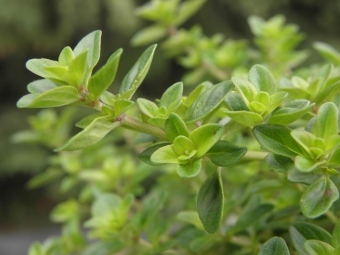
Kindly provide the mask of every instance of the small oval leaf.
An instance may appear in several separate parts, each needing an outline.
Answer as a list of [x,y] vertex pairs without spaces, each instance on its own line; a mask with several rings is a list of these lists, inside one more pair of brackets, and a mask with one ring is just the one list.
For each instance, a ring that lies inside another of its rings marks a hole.
[[264,243],[264,244],[257,255],[290,255],[287,245],[283,238],[277,237],[273,237]]
[[103,116],[103,117],[96,118],[95,120],[79,133],[71,138],[70,138],[66,144],[59,148],[54,151],[59,151],[63,150],[66,151],[77,150],[85,148],[95,144],[101,140],[112,130],[116,127],[120,126],[122,124],[119,122],[111,122],[107,120],[107,116]]
[[339,196],[339,192],[337,188],[334,183],[330,180],[328,176],[324,176],[307,188],[302,196],[300,203],[301,210],[304,215],[309,218],[315,218],[325,213],[338,198]]
[[186,123],[192,123],[202,119],[208,115],[222,103],[224,99],[233,88],[234,86],[231,81],[224,81],[209,88],[200,95],[197,99],[188,109],[185,114],[184,119]]
[[221,176],[219,170],[217,170],[207,179],[201,187],[198,194],[197,203],[197,208],[200,219],[206,231],[211,234],[215,233],[219,228],[222,219],[223,213],[223,202],[224,198],[223,187]]

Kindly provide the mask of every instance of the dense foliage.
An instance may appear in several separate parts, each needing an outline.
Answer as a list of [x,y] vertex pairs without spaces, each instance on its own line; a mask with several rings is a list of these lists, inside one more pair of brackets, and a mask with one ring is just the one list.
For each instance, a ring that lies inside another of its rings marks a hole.
[[[255,254],[340,254],[339,192],[340,146],[339,94],[340,90],[340,53],[330,46],[320,42],[314,44],[316,50],[325,58],[325,62],[299,68],[308,55],[308,51],[296,49],[303,38],[296,25],[286,24],[283,16],[276,16],[268,20],[253,16],[248,19],[254,38],[255,49],[245,40],[226,40],[220,35],[206,36],[198,25],[188,30],[179,27],[204,4],[204,0],[154,0],[137,9],[137,15],[152,22],[150,26],[139,31],[131,40],[134,45],[148,45],[161,40],[160,49],[188,70],[182,81],[171,85],[156,101],[134,96],[149,71],[156,48],[155,44],[146,48],[119,85],[114,82],[123,50],[117,49],[97,71],[92,71],[100,59],[101,31],[95,31],[84,37],[74,48],[66,47],[61,51],[58,60],[30,59],[25,67],[42,78],[27,85],[28,93],[17,102],[19,108],[46,108],[68,106],[59,116],[52,109],[44,110],[30,119],[31,129],[17,134],[12,138],[18,142],[36,142],[56,149],[48,169],[30,180],[29,187],[36,188],[56,181],[60,181],[60,192],[70,195],[70,199],[61,203],[51,212],[51,219],[63,225],[62,236],[31,245],[29,255],[76,254]],[[82,130],[70,137],[70,123],[75,110],[69,106],[81,106],[92,109],[93,113],[79,120],[76,125]],[[108,90],[112,83],[117,86],[114,94]],[[218,80],[215,85],[207,80]]]

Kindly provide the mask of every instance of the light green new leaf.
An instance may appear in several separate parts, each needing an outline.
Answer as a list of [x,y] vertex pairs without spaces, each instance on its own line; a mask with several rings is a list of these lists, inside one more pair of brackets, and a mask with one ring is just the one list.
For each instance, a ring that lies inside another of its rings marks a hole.
[[119,99],[114,102],[113,111],[114,114],[113,115],[114,118],[121,116],[124,113],[133,105],[134,105],[134,102],[126,99]]
[[254,127],[253,132],[255,137],[262,147],[267,150],[275,154],[278,154],[287,157],[294,157],[298,152],[300,155],[301,149],[295,140],[290,135],[291,130],[285,126],[277,125],[261,125]]
[[75,57],[71,62],[68,69],[67,78],[66,78],[68,83],[78,88],[79,86],[84,85],[86,81],[85,80],[87,72],[87,56],[89,52],[86,50]]
[[77,56],[84,52],[84,51],[88,51],[87,58],[87,66],[88,70],[92,70],[94,66],[98,63],[100,56],[101,36],[102,32],[98,30],[94,31],[87,35],[78,43],[74,49],[74,55]]
[[158,106],[154,103],[153,102],[146,99],[140,98],[138,98],[137,101],[137,103],[141,111],[146,115],[150,117],[155,117],[157,115],[158,111]]
[[331,243],[333,247],[340,247],[340,220],[339,220],[334,229],[332,233],[332,238]]
[[69,199],[69,200],[58,204],[58,205],[54,207],[50,215],[51,221],[62,223],[60,222],[65,222],[73,218],[78,217],[79,209],[79,205],[77,201],[73,199]]
[[85,148],[95,144],[101,140],[112,130],[122,124],[119,122],[112,122],[107,119],[107,116],[103,116],[95,119],[95,120],[80,132],[76,135],[69,139],[66,144],[59,148],[54,151],[66,151],[77,150]]
[[34,81],[28,84],[27,87],[28,91],[33,94],[39,94],[45,92],[49,90],[57,87],[57,85],[53,82],[47,79],[40,79],[35,81]]
[[44,255],[44,251],[42,245],[38,242],[34,242],[30,247],[28,253],[28,255]]
[[185,22],[199,10],[206,1],[207,0],[188,0],[180,4],[180,5],[178,9],[174,23],[177,27]]
[[340,147],[334,151],[331,157],[328,162],[331,165],[335,165],[333,166],[339,167],[340,165]]
[[307,222],[301,222],[294,222],[292,226],[289,229],[291,239],[293,243],[294,247],[297,251],[299,255],[309,255],[305,249],[304,244],[306,240],[319,240],[326,243],[330,244],[331,242],[331,235],[327,231],[320,227]]
[[38,108],[57,107],[77,102],[81,99],[76,88],[72,86],[61,86],[46,91],[46,92],[39,94],[29,94],[22,97],[17,103],[17,107],[22,108]]
[[165,145],[167,146],[163,146],[155,151],[151,156],[151,158],[150,158],[153,163],[161,164],[168,163],[175,163],[175,164],[179,163],[178,156],[174,150],[173,147],[173,145]]
[[250,82],[248,80],[234,77],[233,76],[232,81],[236,88],[236,89],[241,96],[243,100],[249,108],[249,106],[251,101],[253,101],[256,95],[259,91],[258,92],[257,87]]
[[304,246],[309,255],[333,255],[334,248],[330,245],[321,241],[317,240],[307,240],[304,244]]
[[321,178],[306,189],[300,201],[300,207],[302,212],[306,217],[311,218],[315,218],[325,213],[338,198],[339,196],[339,192],[337,188],[334,184],[329,178],[328,176],[323,176]]
[[248,126],[255,126],[261,124],[263,119],[261,115],[261,114],[249,111],[242,110],[240,111],[231,111],[223,110],[224,113],[235,121],[243,125]]
[[306,157],[299,155],[295,158],[294,163],[295,166],[299,171],[304,172],[310,172],[314,170],[318,167],[326,163],[326,161],[317,161],[310,158],[306,158]]
[[214,85],[203,92],[191,106],[187,109],[184,119],[186,123],[192,123],[202,119],[208,115],[220,105],[228,94],[234,87],[233,83],[230,81],[227,81]]
[[183,91],[183,84],[182,82],[178,82],[169,87],[163,94],[160,100],[160,107],[164,106],[165,107],[170,111],[175,110],[181,103]]
[[135,34],[131,40],[131,44],[134,46],[139,46],[150,45],[150,44],[158,41],[165,37],[167,34],[167,27],[156,24],[142,29]]
[[325,103],[320,107],[316,116],[316,121],[315,121],[311,131],[316,136],[326,140],[332,136],[334,135],[338,135],[338,111],[337,107],[334,103],[330,102],[326,102],[328,103]]
[[171,113],[165,123],[165,131],[169,141],[173,142],[174,141],[176,137],[180,136],[180,135],[188,137],[189,136],[189,132],[183,120],[175,113]]
[[144,52],[137,61],[132,68],[123,79],[119,92],[123,96],[127,99],[130,99],[144,79],[150,67],[156,47],[158,45],[153,45],[144,51]]
[[209,123],[197,128],[189,134],[189,138],[194,144],[197,150],[196,156],[194,157],[201,157],[210,150],[213,145],[218,141],[219,141],[223,133],[224,129],[225,128],[221,125],[213,123]]
[[204,228],[201,221],[200,220],[199,216],[197,211],[181,211],[181,212],[177,214],[177,219],[181,220],[181,221],[189,223],[193,225],[197,228],[201,230],[205,229]]
[[189,107],[199,98],[199,96],[203,94],[206,90],[212,86],[213,86],[213,84],[209,82],[204,82],[202,83],[196,87],[194,89],[188,96],[184,103],[185,103],[186,106]]
[[177,155],[184,155],[189,156],[190,153],[195,150],[195,146],[194,144],[188,137],[179,135],[181,136],[176,137],[173,143],[173,148]]
[[202,159],[191,159],[193,160],[189,160],[187,163],[183,164],[178,164],[177,167],[177,172],[179,176],[185,178],[189,178],[194,177],[198,175],[201,169],[201,165]]
[[271,95],[277,92],[277,85],[276,81],[273,76],[269,71],[268,69],[263,66],[259,65],[255,65],[250,69],[248,77],[250,82],[252,83],[257,87],[258,91],[262,91],[266,92],[270,95]]
[[111,55],[106,64],[102,67],[90,78],[88,86],[88,90],[96,97],[94,98],[99,98],[104,91],[106,91],[113,81],[116,75],[117,70],[120,58],[121,55],[123,51],[122,49],[119,49]]
[[207,153],[206,156],[208,156],[212,162],[213,163],[218,166],[223,166],[223,167],[231,165],[237,162],[244,156],[247,151],[247,147],[240,147],[236,146],[229,142],[221,140],[222,141],[218,141]]
[[223,204],[224,196],[222,180],[220,171],[217,170],[204,182],[199,191],[197,199],[197,210],[201,221],[206,231],[211,234],[215,233],[219,228],[222,219],[223,213]]
[[60,65],[64,66],[68,66],[72,60],[73,60],[74,56],[72,49],[68,46],[64,48],[63,49],[59,55],[58,61]]
[[335,49],[330,45],[322,42],[315,42],[313,45],[313,46],[322,56],[328,60],[329,60],[335,64],[340,65],[340,52]]
[[26,62],[26,67],[27,69],[35,74],[44,78],[54,77],[54,75],[52,75],[44,69],[47,67],[55,66],[59,66],[59,63],[56,61],[51,60],[42,58],[43,59],[32,59]]
[[278,110],[273,113],[268,122],[270,124],[288,125],[289,124],[299,119],[309,111],[310,111],[314,104],[312,104],[307,100],[302,99],[298,100],[295,100],[288,103],[285,106]]
[[169,145],[169,143],[162,143],[164,142],[156,144],[155,144],[149,147],[142,152],[138,155],[138,158],[145,163],[155,166],[162,165],[162,163],[156,163],[151,160],[151,157],[154,152],[163,147],[167,145]]
[[287,245],[283,238],[277,237],[273,237],[264,243],[259,252],[258,255],[290,255]]

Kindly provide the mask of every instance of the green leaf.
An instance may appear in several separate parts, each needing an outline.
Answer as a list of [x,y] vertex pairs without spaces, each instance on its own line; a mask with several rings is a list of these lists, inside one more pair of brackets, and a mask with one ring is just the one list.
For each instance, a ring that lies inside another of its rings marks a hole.
[[88,51],[87,58],[87,66],[88,70],[92,70],[94,66],[98,63],[100,56],[101,36],[102,32],[98,30],[92,32],[84,37],[76,46],[73,51],[75,56],[77,56],[81,54],[86,51]]
[[316,116],[316,120],[312,128],[312,133],[316,136],[326,140],[332,136],[337,135],[338,135],[338,111],[337,107],[334,103],[330,102],[326,102],[328,103],[325,103],[320,107]]
[[223,110],[224,113],[235,121],[243,125],[248,126],[253,126],[261,124],[263,119],[261,115],[259,113],[255,113],[255,112],[240,110],[242,111],[231,111]]
[[155,144],[149,147],[142,152],[138,155],[138,158],[145,163],[155,166],[162,165],[162,163],[154,163],[151,159],[152,154],[159,149],[167,145],[169,145],[169,143],[162,143]]
[[245,229],[256,223],[258,221],[268,213],[274,209],[274,205],[270,204],[261,204],[248,210],[244,210],[242,214],[239,218],[237,222],[229,231],[233,232],[231,233],[236,233]]
[[[227,112],[238,111],[249,112],[249,108],[247,106],[244,102],[241,96],[238,94],[234,92],[232,92],[228,94],[225,100],[225,101],[227,104],[229,109],[233,111],[229,111]],[[244,121],[243,121],[244,123],[246,122]]]
[[177,172],[180,177],[189,178],[194,177],[200,173],[201,167],[202,159],[192,159],[187,162],[188,163],[182,164],[178,164],[177,167]]
[[303,156],[298,155],[295,159],[294,162],[295,166],[299,171],[304,172],[310,172],[316,169],[326,163],[326,161],[317,161],[310,158],[307,158]]
[[253,132],[255,137],[262,147],[267,150],[275,154],[281,155],[287,157],[292,157],[296,156],[296,154],[302,152],[299,146],[294,139],[290,136],[290,129],[284,126],[278,125],[271,125],[263,124],[265,125],[260,125],[253,128]]
[[340,247],[340,220],[339,220],[334,229],[332,233],[332,236],[331,243],[333,247]]
[[259,252],[258,255],[290,255],[287,245],[283,238],[277,237],[273,237],[264,243]]
[[178,157],[178,156],[174,150],[173,147],[173,145],[165,145],[167,146],[163,146],[155,151],[151,156],[150,160],[154,163],[162,164],[167,163],[173,163],[177,164],[179,162]]
[[181,212],[177,214],[177,219],[182,220],[180,221],[186,222],[193,225],[197,228],[201,230],[205,229],[204,228],[197,212],[198,211],[181,211]]
[[141,46],[148,45],[155,42],[159,41],[167,35],[167,27],[156,24],[142,29],[137,32],[133,37],[131,40],[131,44],[134,46]]
[[192,123],[202,119],[208,115],[222,103],[224,99],[233,88],[234,86],[231,81],[226,81],[215,85],[209,88],[202,93],[197,99],[188,109],[185,114],[184,119],[186,123]]
[[308,187],[303,194],[300,203],[301,210],[304,215],[309,218],[315,218],[325,213],[338,198],[339,196],[339,192],[337,188],[334,184],[329,178],[328,176],[323,176],[317,181]]
[[72,49],[68,46],[64,48],[63,49],[59,55],[58,61],[60,65],[64,66],[68,66],[72,60],[73,60],[74,56]]
[[224,131],[224,127],[221,125],[213,123],[209,123],[204,125],[197,128],[189,134],[189,138],[194,144],[197,150],[196,156],[194,157],[201,157],[205,155],[217,141],[219,141]]
[[17,107],[22,108],[38,108],[57,107],[77,102],[81,99],[76,88],[72,86],[61,86],[51,89],[47,90],[47,91],[40,94],[29,94],[22,97],[17,103]]
[[295,100],[288,103],[282,108],[274,112],[268,122],[270,124],[287,125],[299,119],[308,112],[309,112],[314,105],[310,103],[310,101],[302,99],[298,100]]
[[232,81],[234,84],[236,89],[240,95],[247,106],[249,107],[251,101],[253,101],[255,97],[258,92],[257,87],[256,87],[250,82],[248,80],[234,77],[233,76]]
[[157,45],[153,45],[148,48],[147,48],[124,78],[121,85],[119,92],[121,94],[128,99],[130,99],[138,88],[144,79],[150,67],[154,53],[155,50]]
[[60,203],[56,206],[53,209],[50,216],[52,221],[55,222],[59,222],[59,223],[68,221],[73,218],[76,217],[78,217],[79,209],[79,205],[77,201],[73,199],[70,199],[70,200]]
[[315,182],[320,178],[320,175],[317,175],[311,172],[306,173],[300,171],[295,168],[292,168],[294,169],[290,170],[287,176],[288,180],[295,183],[302,183],[308,185],[310,185]]
[[228,166],[234,164],[240,160],[245,154],[247,152],[247,148],[245,147],[240,147],[236,146],[229,142],[221,140],[222,141],[218,141],[207,153],[206,156],[208,156],[212,162],[213,163],[218,166],[224,166],[222,167]]
[[30,247],[28,253],[28,255],[44,255],[44,253],[42,245],[38,242],[34,242]]
[[126,99],[119,99],[114,102],[113,109],[112,109],[114,114],[113,117],[115,118],[120,116],[124,113],[133,105],[134,105],[134,102]]
[[304,244],[304,246],[309,255],[332,255],[334,250],[334,248],[330,245],[321,241],[317,240],[307,240]]
[[99,98],[101,94],[105,91],[106,91],[113,81],[116,75],[117,70],[120,58],[121,55],[123,51],[122,49],[119,49],[111,55],[106,64],[102,67],[90,78],[88,86],[88,90],[96,97],[94,98]]
[[193,151],[195,150],[195,146],[191,140],[188,137],[184,136],[180,136],[176,137],[173,143],[173,148],[177,155],[184,155],[189,156],[188,154]]
[[100,112],[96,112],[98,113],[94,113],[85,117],[78,122],[77,121],[76,126],[83,129],[87,127],[89,125],[96,119],[99,117],[101,117],[104,115]]
[[177,27],[185,22],[199,10],[206,1],[207,0],[191,0],[183,2],[179,5],[175,20],[174,19],[174,23]]
[[209,88],[213,86],[213,84],[209,82],[204,82],[202,83],[196,87],[194,89],[189,95],[185,101],[186,102],[184,102],[187,107],[190,107],[200,96],[201,95]]
[[[26,62],[26,68],[33,73],[37,75],[42,77],[47,78],[51,77],[51,74],[45,70],[46,67],[57,66],[59,66],[59,63],[56,61],[51,60],[42,58],[44,59],[32,59]],[[53,78],[53,75],[52,76]]]
[[183,84],[182,82],[178,82],[169,87],[163,94],[160,100],[160,104],[159,105],[160,107],[164,106],[165,107],[170,111],[174,110],[181,104],[183,91]]
[[137,101],[137,103],[141,111],[146,115],[150,117],[154,117],[157,116],[158,110],[158,106],[154,103],[146,99],[140,98],[138,98]]
[[76,135],[69,139],[66,144],[59,148],[54,151],[64,151],[77,150],[85,148],[95,144],[101,140],[112,130],[122,124],[119,122],[112,122],[107,119],[107,115],[102,117],[99,117],[93,120],[90,125],[89,125]]
[[288,172],[294,167],[294,163],[290,158],[283,156],[270,153],[265,157],[265,161],[271,168],[277,172],[286,174]]
[[170,142],[173,142],[174,141],[176,137],[180,136],[180,135],[188,137],[189,136],[189,132],[183,120],[175,113],[171,113],[165,123],[165,131],[168,138]]
[[332,46],[322,42],[315,42],[313,45],[313,46],[322,56],[328,60],[329,60],[335,64],[340,65],[340,52],[333,48]]
[[204,182],[199,191],[197,199],[197,210],[201,221],[206,231],[211,234],[215,233],[219,228],[222,219],[223,213],[223,203],[224,197],[222,180],[220,171],[217,170]]
[[40,79],[35,81],[34,81],[28,84],[27,87],[28,91],[32,94],[39,94],[45,92],[49,90],[57,87],[57,85],[53,82],[47,79]]
[[306,240],[319,240],[329,244],[331,243],[331,236],[327,231],[320,227],[306,222],[294,222],[292,226],[289,229],[290,234],[293,244],[299,255],[309,255],[305,249],[304,244]]
[[69,66],[68,72],[67,81],[70,85],[77,87],[84,85],[85,85],[86,81],[85,81],[87,69],[87,59],[88,51],[84,51],[73,59]]
[[269,71],[268,69],[263,66],[259,65],[255,65],[250,69],[248,79],[249,77],[249,81],[257,87],[258,91],[262,91],[266,92],[270,95],[271,95],[277,92],[277,86],[276,81],[273,76]]
[[56,169],[51,167],[52,168],[49,168],[45,171],[36,175],[30,179],[28,183],[27,184],[28,188],[32,189],[37,188],[44,186],[53,182],[57,179],[62,176],[62,172],[60,169]]

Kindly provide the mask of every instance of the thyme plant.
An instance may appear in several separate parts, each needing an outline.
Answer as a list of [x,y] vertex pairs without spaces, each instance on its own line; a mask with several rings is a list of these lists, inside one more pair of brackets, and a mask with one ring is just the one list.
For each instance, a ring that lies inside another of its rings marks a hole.
[[[157,44],[149,46],[137,60],[120,83],[114,81],[123,49],[116,50],[102,67],[93,72],[100,57],[101,31],[95,31],[85,36],[74,48],[64,47],[57,60],[33,59],[27,62],[27,69],[42,78],[27,85],[28,93],[17,102],[19,108],[41,108],[66,107],[59,115],[50,108],[29,119],[32,129],[16,134],[13,139],[18,142],[28,141],[39,143],[54,149],[50,167],[28,183],[33,188],[59,181],[61,193],[70,194],[70,198],[56,206],[51,215],[52,221],[63,224],[61,236],[49,239],[42,243],[33,243],[28,255],[82,254],[86,255],[133,254],[280,254],[321,255],[340,254],[340,205],[339,201],[340,137],[339,103],[340,81],[340,52],[325,43],[318,42],[313,46],[326,59],[322,62],[298,68],[309,53],[295,49],[303,38],[296,25],[286,24],[282,15],[266,20],[253,16],[249,20],[257,48],[251,48],[245,40],[224,40],[219,34],[208,38],[197,25],[188,31],[179,27],[204,4],[204,0],[153,0],[137,10],[138,15],[155,23],[135,34],[131,42],[135,45],[150,44],[164,39],[160,44],[163,51],[189,70],[181,82],[170,84],[157,101],[134,96],[149,71]],[[70,125],[75,110],[69,106],[92,108],[93,113],[79,120],[76,125],[81,131],[70,137]],[[112,83],[117,89],[115,95],[108,90]]]

